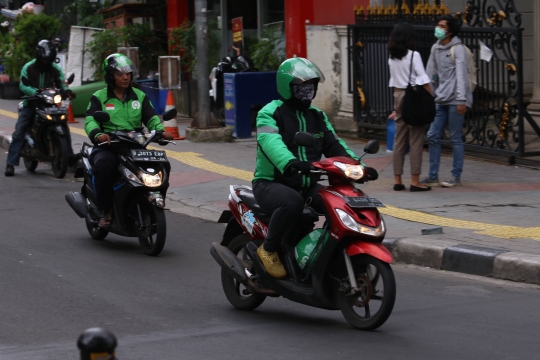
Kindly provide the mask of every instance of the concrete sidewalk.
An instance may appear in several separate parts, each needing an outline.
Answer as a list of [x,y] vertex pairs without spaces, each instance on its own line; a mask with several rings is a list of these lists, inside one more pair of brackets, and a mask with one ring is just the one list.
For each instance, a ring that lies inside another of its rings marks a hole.
[[[540,227],[537,220],[540,206],[540,173],[537,169],[498,163],[466,157],[461,188],[436,188],[428,192],[393,191],[392,156],[382,143],[379,154],[366,156],[363,161],[379,170],[380,180],[361,186],[368,195],[379,199],[388,206],[381,209],[388,227],[387,237],[384,243],[392,252],[397,262],[409,263],[433,268],[536,284],[540,284]],[[172,211],[216,222],[222,210],[226,210],[230,184],[249,185],[255,165],[256,141],[252,138],[238,140],[233,143],[192,143],[186,140],[166,147],[172,167],[167,207]],[[5,150],[16,121],[17,101],[0,100],[0,143]],[[83,131],[84,119],[77,119],[79,123],[71,124],[74,151],[78,151],[83,141],[88,141]],[[444,180],[450,177],[452,158],[445,154],[441,161],[440,178]],[[344,139],[357,154],[361,154],[365,142],[357,139]],[[442,228],[442,234],[422,235],[424,229]],[[178,119],[180,131],[183,135],[190,121]],[[428,173],[428,153],[424,152],[423,173]],[[27,172],[23,166],[17,168],[14,180]],[[50,168],[40,164],[36,171],[50,172]],[[406,158],[405,174],[409,173],[409,165]],[[407,188],[409,176],[405,175],[403,179]],[[75,181],[69,173],[66,180]],[[6,165],[4,156],[1,166]]]

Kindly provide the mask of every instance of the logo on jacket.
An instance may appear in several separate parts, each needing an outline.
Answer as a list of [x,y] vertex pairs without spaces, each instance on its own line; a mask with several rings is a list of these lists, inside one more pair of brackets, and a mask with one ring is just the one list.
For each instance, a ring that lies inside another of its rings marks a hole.
[[315,134],[314,132],[313,137],[317,139],[319,138],[323,138],[324,136],[324,132],[320,131],[322,132],[316,133]]
[[113,111],[115,109],[114,104],[106,104],[105,107],[107,111]]
[[140,108],[141,106],[140,102],[136,100],[132,102],[132,108],[136,110]]

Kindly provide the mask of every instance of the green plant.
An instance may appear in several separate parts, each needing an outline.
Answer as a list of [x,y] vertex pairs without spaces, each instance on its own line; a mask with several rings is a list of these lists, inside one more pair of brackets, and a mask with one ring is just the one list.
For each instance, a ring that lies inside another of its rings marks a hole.
[[20,76],[21,70],[24,65],[33,58],[27,55],[21,47],[16,45],[16,40],[13,35],[8,33],[9,34],[0,34],[0,57],[5,68],[5,72],[9,77],[11,81],[20,81]]
[[263,30],[262,37],[255,43],[250,46],[250,56],[253,61],[256,68],[260,71],[273,71],[277,70],[279,66],[285,59],[285,50],[282,43],[283,41],[281,37],[281,25],[269,26]]
[[[36,15],[32,13],[24,13],[17,16],[14,25],[14,33],[15,37],[19,42],[18,46],[22,49],[19,49],[30,58],[35,57],[35,49],[38,42],[43,39],[52,39],[57,36],[61,26],[60,21],[54,17],[44,14],[44,13]],[[21,68],[25,64],[20,64]]]
[[121,46],[125,46],[125,39],[126,37],[122,28],[111,28],[101,31],[95,32],[92,36],[93,40],[87,44],[85,51],[90,54],[90,58],[91,64],[95,71],[93,76],[95,80],[99,80],[103,79],[103,75],[101,69],[103,62],[108,55],[117,52],[117,48]]
[[[197,58],[197,52],[195,26],[194,22],[186,21],[178,27],[171,30],[168,44],[170,53],[181,57],[182,66],[189,77],[196,70]],[[219,37],[216,33],[217,27],[217,21],[211,18],[208,22],[208,28],[207,32],[208,38],[208,48],[209,70],[216,64],[212,61],[219,59],[219,53],[221,45]]]
[[[96,13],[105,7],[99,2],[90,2],[87,0],[74,0],[72,3],[64,7],[63,12],[60,14],[59,19],[63,25],[64,28],[68,29],[73,25],[98,28],[101,28],[103,24],[103,16]],[[72,15],[76,15],[75,23],[73,22],[74,16]]]

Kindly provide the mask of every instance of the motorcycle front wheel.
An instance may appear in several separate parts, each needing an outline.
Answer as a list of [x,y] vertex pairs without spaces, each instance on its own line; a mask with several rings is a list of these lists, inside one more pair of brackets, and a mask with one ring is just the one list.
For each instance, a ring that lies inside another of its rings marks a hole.
[[52,151],[52,159],[51,164],[54,175],[57,178],[63,178],[67,172],[68,166],[68,145],[67,140],[64,136],[60,136],[57,134],[53,134],[51,139]]
[[30,158],[28,154],[30,153],[28,143],[25,142],[22,152],[23,161],[26,169],[31,172],[35,171],[37,167],[38,163],[38,161],[31,158]]
[[396,287],[394,275],[390,265],[368,255],[358,255],[351,258],[351,260],[356,278],[358,291],[352,296],[342,289],[337,292],[338,301],[343,315],[347,322],[355,328],[362,330],[373,330],[378,328],[387,320],[391,313],[395,302],[396,292]]
[[[252,294],[246,289],[244,285],[229,275],[223,268],[221,272],[222,286],[225,294],[230,303],[235,307],[242,310],[253,310],[262,304],[266,298],[266,296],[261,294]],[[250,241],[250,239],[245,233],[234,238],[227,246],[231,251],[246,263],[250,264],[252,262],[247,255],[245,248]]]
[[139,238],[139,242],[145,254],[152,256],[156,256],[160,254],[165,244],[166,238],[166,217],[163,209],[155,207],[148,203],[144,204],[139,204],[143,222],[140,227],[138,238]]

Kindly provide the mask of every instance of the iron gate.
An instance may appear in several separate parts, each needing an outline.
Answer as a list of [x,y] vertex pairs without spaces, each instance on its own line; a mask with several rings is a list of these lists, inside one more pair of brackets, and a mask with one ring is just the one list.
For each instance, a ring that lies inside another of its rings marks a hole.
[[[512,157],[540,156],[540,128],[527,111],[523,90],[523,50],[521,16],[511,0],[493,0],[498,6],[490,5],[488,0],[469,0],[465,13],[455,15],[464,23],[459,36],[475,55],[478,84],[473,94],[474,106],[467,112],[463,130],[466,151],[487,153]],[[387,44],[394,25],[400,21],[412,23],[416,31],[416,48],[426,65],[435,39],[433,33],[437,18],[441,15],[450,13],[444,4],[431,4],[426,3],[417,4],[411,13],[405,3],[400,7],[394,5],[356,9],[356,25],[348,25],[349,73],[349,92],[353,94],[354,115],[360,129],[382,134],[386,131],[387,119],[393,108],[393,98],[389,83],[388,55]],[[480,50],[485,45],[494,53],[489,61],[481,60]],[[443,146],[450,146],[449,140],[443,140]]]

